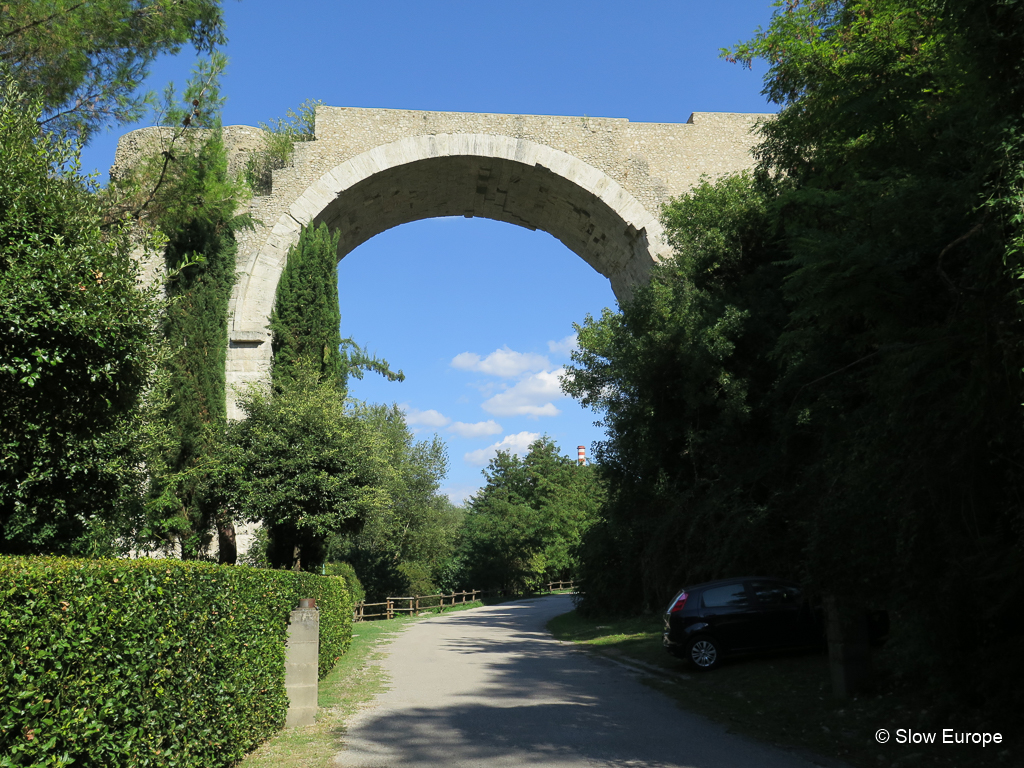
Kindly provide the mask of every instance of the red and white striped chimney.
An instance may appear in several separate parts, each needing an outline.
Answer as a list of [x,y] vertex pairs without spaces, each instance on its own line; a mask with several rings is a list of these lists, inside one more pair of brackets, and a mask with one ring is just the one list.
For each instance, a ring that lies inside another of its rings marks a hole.
[[578,464],[583,466],[586,462],[586,457],[585,446],[581,445],[578,448]]

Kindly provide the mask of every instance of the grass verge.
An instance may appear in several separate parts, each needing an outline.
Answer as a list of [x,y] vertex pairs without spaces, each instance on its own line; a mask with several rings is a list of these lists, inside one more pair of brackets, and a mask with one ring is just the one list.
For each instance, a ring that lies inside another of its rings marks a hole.
[[[787,654],[733,659],[710,673],[696,672],[683,661],[670,656],[661,647],[661,616],[644,616],[621,619],[585,619],[573,611],[550,620],[548,628],[558,640],[575,642],[596,653],[636,666],[644,671],[643,681],[675,699],[683,708],[716,720],[734,731],[780,747],[830,757],[859,768],[926,766],[940,768],[983,768],[1019,765],[1024,754],[1018,733],[1003,731],[1002,745],[897,744],[897,729],[910,729],[922,733],[935,733],[941,743],[943,728],[974,732],[999,730],[967,716],[955,716],[908,687],[882,686],[879,694],[842,701],[832,697],[826,654]],[[890,743],[879,744],[874,736],[881,727],[890,731]]]
[[[419,617],[400,616],[393,619],[361,622],[353,625],[353,639],[349,649],[326,678],[319,682],[319,708],[316,723],[307,727],[282,730],[243,760],[240,768],[323,768],[329,765],[336,754],[343,749],[347,723],[360,707],[388,688],[387,676],[376,662],[383,657],[386,645],[410,623],[428,615],[437,615],[436,611]],[[444,609],[444,613],[469,609],[484,604],[475,602]]]

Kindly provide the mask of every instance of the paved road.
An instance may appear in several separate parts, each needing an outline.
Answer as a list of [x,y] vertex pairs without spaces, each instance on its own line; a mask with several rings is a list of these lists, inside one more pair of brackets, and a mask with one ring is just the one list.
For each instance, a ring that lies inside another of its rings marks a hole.
[[336,756],[334,765],[349,768],[394,768],[412,766],[455,768],[488,767],[590,768],[595,766],[677,768],[812,768],[813,764],[788,753],[726,733],[723,727],[679,709],[672,700],[641,684],[627,669],[554,640],[544,629],[549,618],[572,609],[568,596],[552,596],[445,615],[415,623],[396,638],[384,663],[393,687],[351,721],[345,740],[348,747]]

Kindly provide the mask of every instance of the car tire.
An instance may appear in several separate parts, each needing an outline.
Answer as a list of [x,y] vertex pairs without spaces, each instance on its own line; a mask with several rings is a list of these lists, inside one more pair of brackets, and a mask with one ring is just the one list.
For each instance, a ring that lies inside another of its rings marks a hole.
[[708,636],[700,636],[692,639],[686,644],[686,657],[692,666],[701,671],[707,671],[718,667],[721,661],[721,649],[718,641]]

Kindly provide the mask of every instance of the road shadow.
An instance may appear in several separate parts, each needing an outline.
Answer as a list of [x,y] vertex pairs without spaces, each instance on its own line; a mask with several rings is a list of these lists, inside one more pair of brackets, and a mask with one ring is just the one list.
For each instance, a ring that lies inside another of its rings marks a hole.
[[481,682],[446,698],[441,706],[404,706],[365,715],[348,735],[355,738],[349,750],[338,755],[336,766],[506,766],[529,765],[568,766],[646,766],[662,768],[806,768],[813,765],[791,754],[729,734],[723,726],[680,709],[672,700],[641,684],[636,677],[618,666],[554,640],[544,627],[549,618],[572,607],[568,599],[560,609],[543,598],[430,619],[437,627],[420,631],[438,634],[437,652],[456,663],[445,666],[458,676],[460,656],[486,672]]

